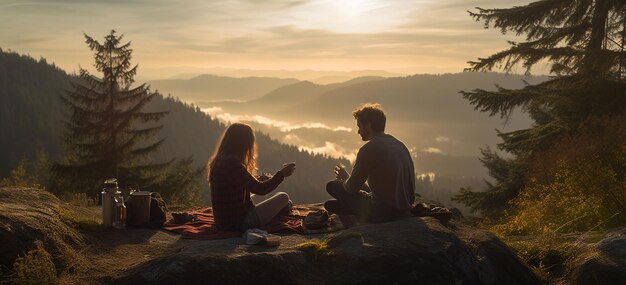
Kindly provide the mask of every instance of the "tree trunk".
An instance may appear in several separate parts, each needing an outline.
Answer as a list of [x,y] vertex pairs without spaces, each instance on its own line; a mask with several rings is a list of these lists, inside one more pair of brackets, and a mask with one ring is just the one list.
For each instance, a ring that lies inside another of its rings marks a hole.
[[605,70],[599,70],[600,63],[602,62],[602,58],[603,44],[606,37],[606,32],[607,28],[606,25],[610,8],[609,0],[596,0],[591,25],[592,23],[592,28],[589,41],[586,50],[585,58],[583,61],[583,72],[591,74],[602,74],[606,72]]

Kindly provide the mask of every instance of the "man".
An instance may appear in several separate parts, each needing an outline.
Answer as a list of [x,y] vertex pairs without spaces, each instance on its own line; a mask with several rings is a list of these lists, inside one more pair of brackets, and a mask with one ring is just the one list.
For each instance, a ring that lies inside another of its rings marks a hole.
[[362,220],[373,222],[383,222],[410,216],[410,210],[415,198],[415,178],[414,167],[409,150],[403,143],[394,137],[385,133],[386,116],[380,105],[368,103],[353,112],[353,117],[357,120],[358,132],[363,141],[367,141],[358,152],[351,175],[341,166],[335,166],[336,180],[327,183],[327,191],[334,199],[325,202],[324,206],[328,212],[340,214],[354,214]]

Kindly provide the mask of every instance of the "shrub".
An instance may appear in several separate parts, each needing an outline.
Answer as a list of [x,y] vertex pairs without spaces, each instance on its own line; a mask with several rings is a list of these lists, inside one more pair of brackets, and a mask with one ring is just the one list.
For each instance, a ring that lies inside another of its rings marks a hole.
[[620,210],[626,200],[626,195],[623,184],[614,170],[601,162],[597,156],[571,160],[560,160],[557,165],[550,184],[542,184],[534,182],[512,201],[513,209],[508,214],[503,223],[494,227],[494,231],[507,235],[516,235],[537,234],[557,232],[586,231],[597,227],[603,229],[623,222],[619,216]]
[[22,257],[17,258],[14,263],[14,271],[15,271],[12,282],[16,284],[57,284],[57,272],[51,256],[46,250],[41,241],[37,240],[35,243],[35,248]]
[[503,238],[504,241],[542,280],[545,284],[562,274],[564,268],[563,265],[567,259],[571,256],[571,250],[574,244],[570,242],[564,242],[558,239],[556,235],[552,234],[544,234],[538,236],[531,240],[514,240],[510,238]]
[[582,123],[576,134],[562,139],[545,151],[535,154],[534,162],[526,176],[526,187],[510,203],[510,207],[499,224],[492,229],[501,234],[523,235],[556,232],[587,231],[594,228],[604,229],[626,224],[626,123],[626,115],[615,118],[591,118]]

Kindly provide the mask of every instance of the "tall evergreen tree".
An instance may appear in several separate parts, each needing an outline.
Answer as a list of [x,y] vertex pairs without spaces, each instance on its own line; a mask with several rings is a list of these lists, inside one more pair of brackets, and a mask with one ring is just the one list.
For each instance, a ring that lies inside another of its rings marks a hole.
[[541,0],[526,5],[503,9],[487,9],[477,8],[477,12],[468,12],[477,21],[483,21],[486,28],[492,27],[500,29],[502,33],[513,32],[518,36],[525,35],[526,42],[510,42],[510,48],[487,57],[470,62],[469,71],[488,71],[498,67],[508,72],[520,64],[529,74],[532,67],[540,63],[549,63],[551,72],[555,75],[552,79],[537,85],[527,85],[524,89],[512,90],[498,87],[496,92],[477,89],[470,92],[461,92],[477,110],[509,119],[513,110],[521,108],[528,112],[535,122],[530,128],[504,133],[497,131],[502,141],[497,148],[515,155],[513,159],[506,159],[489,149],[483,150],[483,161],[496,183],[488,183],[486,191],[474,192],[470,189],[462,189],[456,199],[489,216],[497,217],[507,206],[507,202],[518,195],[527,183],[526,175],[530,169],[533,159],[551,147],[560,139],[580,133],[582,124],[594,118],[622,118],[626,112],[626,0]]
[[102,43],[85,34],[87,44],[94,53],[95,63],[93,67],[103,75],[100,79],[81,67],[78,80],[71,83],[71,88],[61,100],[69,107],[70,114],[63,137],[66,144],[68,154],[64,163],[56,165],[55,170],[64,177],[71,187],[79,187],[81,192],[90,189],[95,192],[105,179],[114,177],[118,179],[122,185],[135,186],[143,186],[151,184],[171,162],[155,163],[150,161],[148,155],[153,154],[165,139],[154,139],[163,126],[155,124],[169,112],[142,112],[143,107],[156,96],[157,92],[151,92],[145,84],[132,88],[138,65],[131,66],[132,50],[129,43],[121,43],[123,35],[117,35],[113,29]]

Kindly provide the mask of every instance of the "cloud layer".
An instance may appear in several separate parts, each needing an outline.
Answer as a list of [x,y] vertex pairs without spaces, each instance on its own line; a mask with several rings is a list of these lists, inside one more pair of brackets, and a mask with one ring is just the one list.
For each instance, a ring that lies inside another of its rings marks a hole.
[[126,34],[126,40],[132,40],[136,62],[143,66],[152,68],[172,66],[208,67],[216,66],[263,69],[326,69],[330,70],[371,69],[402,70],[408,72],[450,72],[463,70],[467,61],[505,48],[508,37],[503,37],[497,30],[484,30],[482,23],[476,23],[467,14],[466,10],[472,10],[475,6],[490,7],[505,7],[526,4],[528,0],[466,0],[446,1],[424,0],[308,0],[271,0],[207,1],[201,0],[179,1],[151,0],[106,1],[50,0],[28,1],[6,0],[0,3],[0,18],[4,24],[0,26],[0,47],[30,54],[36,57],[42,56],[68,70],[76,70],[79,64],[86,67],[92,62],[91,54],[84,44],[83,32],[100,39],[112,28]]

